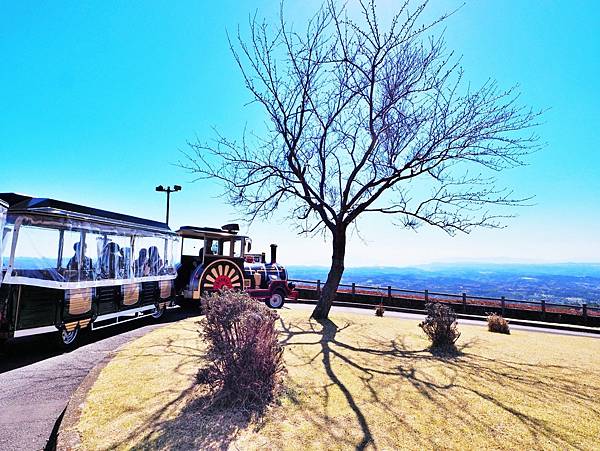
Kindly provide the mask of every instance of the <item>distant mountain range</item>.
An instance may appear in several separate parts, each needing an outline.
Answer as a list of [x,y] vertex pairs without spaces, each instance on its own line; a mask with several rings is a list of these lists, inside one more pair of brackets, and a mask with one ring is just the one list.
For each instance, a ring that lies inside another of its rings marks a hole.
[[[543,299],[553,303],[600,305],[600,263],[584,264],[578,263],[556,264],[515,264],[463,263],[445,264],[432,264],[413,267],[352,267],[345,270],[342,283],[354,283],[358,285],[392,287],[411,290],[425,290],[456,294],[464,292],[473,295],[496,297],[504,296],[508,298],[539,301]],[[290,278],[313,281],[319,279],[324,282],[327,276],[328,267],[292,266],[287,266]]]

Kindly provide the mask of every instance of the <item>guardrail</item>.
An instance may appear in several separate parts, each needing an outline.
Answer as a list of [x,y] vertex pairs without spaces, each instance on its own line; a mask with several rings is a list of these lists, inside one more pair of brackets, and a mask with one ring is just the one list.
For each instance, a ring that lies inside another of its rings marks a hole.
[[[438,292],[426,290],[411,290],[398,288],[390,286],[371,286],[352,284],[339,284],[336,298],[338,302],[376,305],[380,304],[401,309],[420,310],[425,310],[425,305],[429,302],[435,301],[451,305],[459,313],[483,315],[493,312],[498,313],[508,318],[575,324],[589,326],[600,326],[600,306],[583,303],[578,305],[548,302],[544,300],[539,301],[511,299],[504,296],[499,298],[471,295],[464,292],[459,294]],[[318,299],[322,288],[321,280],[312,281],[297,279],[289,279],[294,283],[301,296],[306,299]]]

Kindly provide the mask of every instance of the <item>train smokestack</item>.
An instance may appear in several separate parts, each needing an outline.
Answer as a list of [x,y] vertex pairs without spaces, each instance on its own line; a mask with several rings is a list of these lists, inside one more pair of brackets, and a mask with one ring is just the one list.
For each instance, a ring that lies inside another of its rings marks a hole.
[[276,263],[277,251],[277,246],[276,244],[272,244],[270,245],[271,253],[271,263]]

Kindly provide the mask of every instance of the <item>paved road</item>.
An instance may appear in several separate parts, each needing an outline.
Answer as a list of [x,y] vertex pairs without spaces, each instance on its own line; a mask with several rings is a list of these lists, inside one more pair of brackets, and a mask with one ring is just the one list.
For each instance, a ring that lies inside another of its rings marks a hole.
[[[511,324],[511,330],[521,330],[533,332],[586,337],[600,339],[600,334],[584,332],[563,330],[542,327]],[[332,306],[332,312],[344,312],[370,315],[374,315],[374,309],[368,309],[352,307]],[[423,314],[397,312],[386,310],[385,317],[392,317],[415,320],[422,320],[427,315]],[[473,325],[487,328],[487,321],[464,319],[458,319],[458,324]],[[314,304],[286,304],[287,308],[309,310],[314,309]]]
[[0,355],[0,450],[37,450],[44,449],[56,422],[65,408],[70,397],[90,370],[108,354],[125,343],[169,322],[188,316],[182,310],[171,310],[161,322],[153,322],[148,318],[93,332],[86,337],[81,347],[69,353],[58,354],[52,349],[49,336],[39,336],[21,340],[8,345],[6,353]]

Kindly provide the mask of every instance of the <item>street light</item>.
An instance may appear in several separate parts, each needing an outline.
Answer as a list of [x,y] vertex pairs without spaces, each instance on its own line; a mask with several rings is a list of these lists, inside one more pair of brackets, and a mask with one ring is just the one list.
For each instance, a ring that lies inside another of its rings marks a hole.
[[183,188],[179,185],[174,185],[172,189],[169,185],[165,188],[161,184],[154,189],[158,192],[166,192],[167,194],[167,198],[166,219],[166,223],[168,226],[169,220],[170,200],[170,196],[171,192],[176,192],[181,190]]

